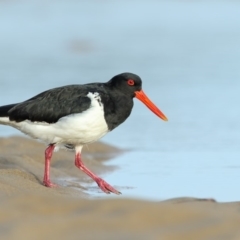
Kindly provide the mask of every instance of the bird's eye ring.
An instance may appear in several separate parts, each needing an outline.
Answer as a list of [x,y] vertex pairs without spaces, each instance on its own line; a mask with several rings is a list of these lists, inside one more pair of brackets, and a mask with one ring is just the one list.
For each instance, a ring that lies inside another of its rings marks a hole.
[[133,86],[135,84],[134,80],[130,79],[127,81],[128,85]]

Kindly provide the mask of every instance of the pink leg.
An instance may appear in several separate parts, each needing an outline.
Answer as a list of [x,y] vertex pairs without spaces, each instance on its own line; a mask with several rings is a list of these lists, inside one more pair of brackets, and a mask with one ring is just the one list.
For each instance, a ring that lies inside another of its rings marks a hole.
[[89,170],[83,163],[81,159],[80,153],[76,153],[75,160],[75,166],[82,170],[85,173],[95,181],[101,189],[104,192],[109,194],[110,193],[121,194],[121,192],[120,192],[115,189],[110,185],[102,179],[100,178]]
[[56,187],[57,185],[52,183],[50,180],[50,163],[52,156],[55,146],[54,144],[50,144],[46,150],[45,151],[45,169],[44,174],[43,185],[47,187]]

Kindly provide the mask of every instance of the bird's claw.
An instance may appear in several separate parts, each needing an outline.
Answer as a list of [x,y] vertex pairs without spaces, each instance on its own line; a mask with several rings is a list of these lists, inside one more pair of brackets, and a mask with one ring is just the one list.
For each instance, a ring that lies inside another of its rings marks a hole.
[[58,185],[53,183],[49,180],[43,180],[43,185],[47,187],[53,188],[58,187]]
[[95,180],[97,181],[96,182],[101,190],[106,193],[108,194],[113,193],[118,194],[116,195],[120,195],[122,193],[120,192],[115,189],[105,181],[103,179],[99,178]]

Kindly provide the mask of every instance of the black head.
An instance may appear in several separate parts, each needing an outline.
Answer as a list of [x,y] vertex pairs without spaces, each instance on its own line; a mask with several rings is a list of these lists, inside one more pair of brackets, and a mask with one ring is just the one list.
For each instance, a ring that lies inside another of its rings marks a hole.
[[142,81],[140,77],[135,74],[131,73],[123,73],[113,77],[110,81],[106,83],[111,89],[116,91],[120,91],[133,98],[135,97],[142,102],[154,113],[159,117],[167,122],[167,118],[154,104],[147,96],[143,91],[142,88]]
[[122,73],[120,74],[115,76],[106,84],[110,87],[125,93],[131,96],[131,97],[135,97],[135,92],[137,91],[141,91],[142,87],[142,82],[141,78],[137,75],[132,73]]

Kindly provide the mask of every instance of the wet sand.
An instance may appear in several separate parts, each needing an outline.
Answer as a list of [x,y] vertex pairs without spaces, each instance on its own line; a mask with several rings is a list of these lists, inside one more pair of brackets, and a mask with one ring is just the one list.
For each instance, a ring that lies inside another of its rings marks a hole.
[[[20,137],[0,138],[0,239],[132,239],[175,239],[179,240],[198,239],[218,239],[236,240],[240,239],[240,202],[224,203],[219,203],[211,199],[199,199],[182,197],[159,202],[154,202],[131,199],[121,199],[117,196],[113,199],[99,199],[91,197],[91,191],[86,191],[86,185],[92,181],[74,166],[74,153],[63,151],[55,152],[51,165],[51,177],[53,182],[59,184],[58,188],[51,189],[42,186],[42,182],[44,162],[43,155],[45,146],[35,141]],[[114,155],[122,153],[120,149],[101,143],[95,143],[84,149],[83,157],[86,165],[99,175],[115,170],[116,166],[104,165],[105,160],[110,160]],[[95,186],[90,189],[96,194],[101,191]]]

